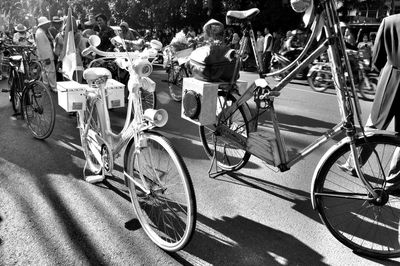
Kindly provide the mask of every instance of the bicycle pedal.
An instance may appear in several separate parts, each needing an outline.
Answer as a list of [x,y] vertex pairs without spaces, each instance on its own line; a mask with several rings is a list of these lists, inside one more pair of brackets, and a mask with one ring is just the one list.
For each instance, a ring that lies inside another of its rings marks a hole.
[[91,175],[85,176],[85,181],[92,184],[93,183],[97,183],[102,182],[105,178],[105,176],[101,174],[99,175]]

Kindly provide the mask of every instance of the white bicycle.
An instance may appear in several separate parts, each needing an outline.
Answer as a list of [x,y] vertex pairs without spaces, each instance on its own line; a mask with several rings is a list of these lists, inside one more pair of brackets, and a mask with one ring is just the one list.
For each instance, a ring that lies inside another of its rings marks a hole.
[[[152,241],[164,250],[173,252],[181,249],[189,242],[195,228],[196,214],[196,204],[194,191],[191,179],[184,161],[169,141],[161,135],[151,130],[156,127],[161,127],[166,124],[168,117],[166,110],[147,109],[144,113],[141,102],[141,90],[155,91],[155,84],[148,76],[151,72],[151,64],[146,60],[142,58],[140,53],[114,52],[103,52],[95,48],[101,41],[97,36],[92,36],[89,41],[91,46],[83,51],[83,55],[95,53],[101,56],[116,58],[119,66],[129,71],[130,77],[128,83],[129,96],[125,123],[123,129],[117,134],[112,132],[106,99],[107,93],[105,88],[107,79],[111,77],[110,71],[104,68],[89,68],[82,73],[89,85],[85,94],[87,99],[85,108],[77,113],[78,126],[86,162],[84,172],[85,180],[92,183],[102,181],[105,177],[105,173],[111,174],[114,168],[114,159],[119,156],[122,149],[126,147],[123,160],[125,181],[130,193],[132,203],[138,218],[143,228]],[[94,175],[85,175],[87,167]]]

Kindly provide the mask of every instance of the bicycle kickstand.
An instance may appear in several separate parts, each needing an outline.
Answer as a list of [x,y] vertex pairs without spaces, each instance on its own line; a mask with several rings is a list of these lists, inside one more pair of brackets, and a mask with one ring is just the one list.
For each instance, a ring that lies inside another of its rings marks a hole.
[[[232,171],[229,171],[221,169],[219,171],[218,166],[218,165],[216,157],[216,149],[214,144],[214,153],[211,162],[210,167],[208,171],[209,177],[214,179],[219,176],[230,172]],[[214,165],[215,163],[215,172],[211,172]]]
[[85,161],[85,166],[84,164],[83,172],[84,180],[89,183],[94,184],[92,183],[97,183],[101,182],[105,179],[105,175],[103,170],[102,169],[101,174],[95,175],[86,175],[87,161]]

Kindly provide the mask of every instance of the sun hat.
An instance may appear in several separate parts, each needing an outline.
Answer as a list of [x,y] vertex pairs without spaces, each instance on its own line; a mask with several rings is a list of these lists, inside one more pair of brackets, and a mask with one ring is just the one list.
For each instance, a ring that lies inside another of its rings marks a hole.
[[64,21],[58,16],[53,16],[52,21],[52,22],[56,23],[60,23]]
[[26,31],[27,29],[23,24],[19,24],[15,27],[15,31],[22,32]]
[[46,18],[48,17],[39,17],[38,20],[38,24],[37,26],[39,27],[46,24],[51,23],[51,21]]
[[120,27],[126,27],[128,30],[129,26],[127,22],[126,22],[121,22]]

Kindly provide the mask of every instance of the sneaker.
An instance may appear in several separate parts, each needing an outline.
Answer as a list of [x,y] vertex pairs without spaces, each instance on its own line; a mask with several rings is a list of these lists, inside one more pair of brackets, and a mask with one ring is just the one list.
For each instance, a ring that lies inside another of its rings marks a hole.
[[354,168],[347,163],[341,164],[337,163],[338,168],[350,175],[356,177],[357,177],[357,174],[355,168]]

